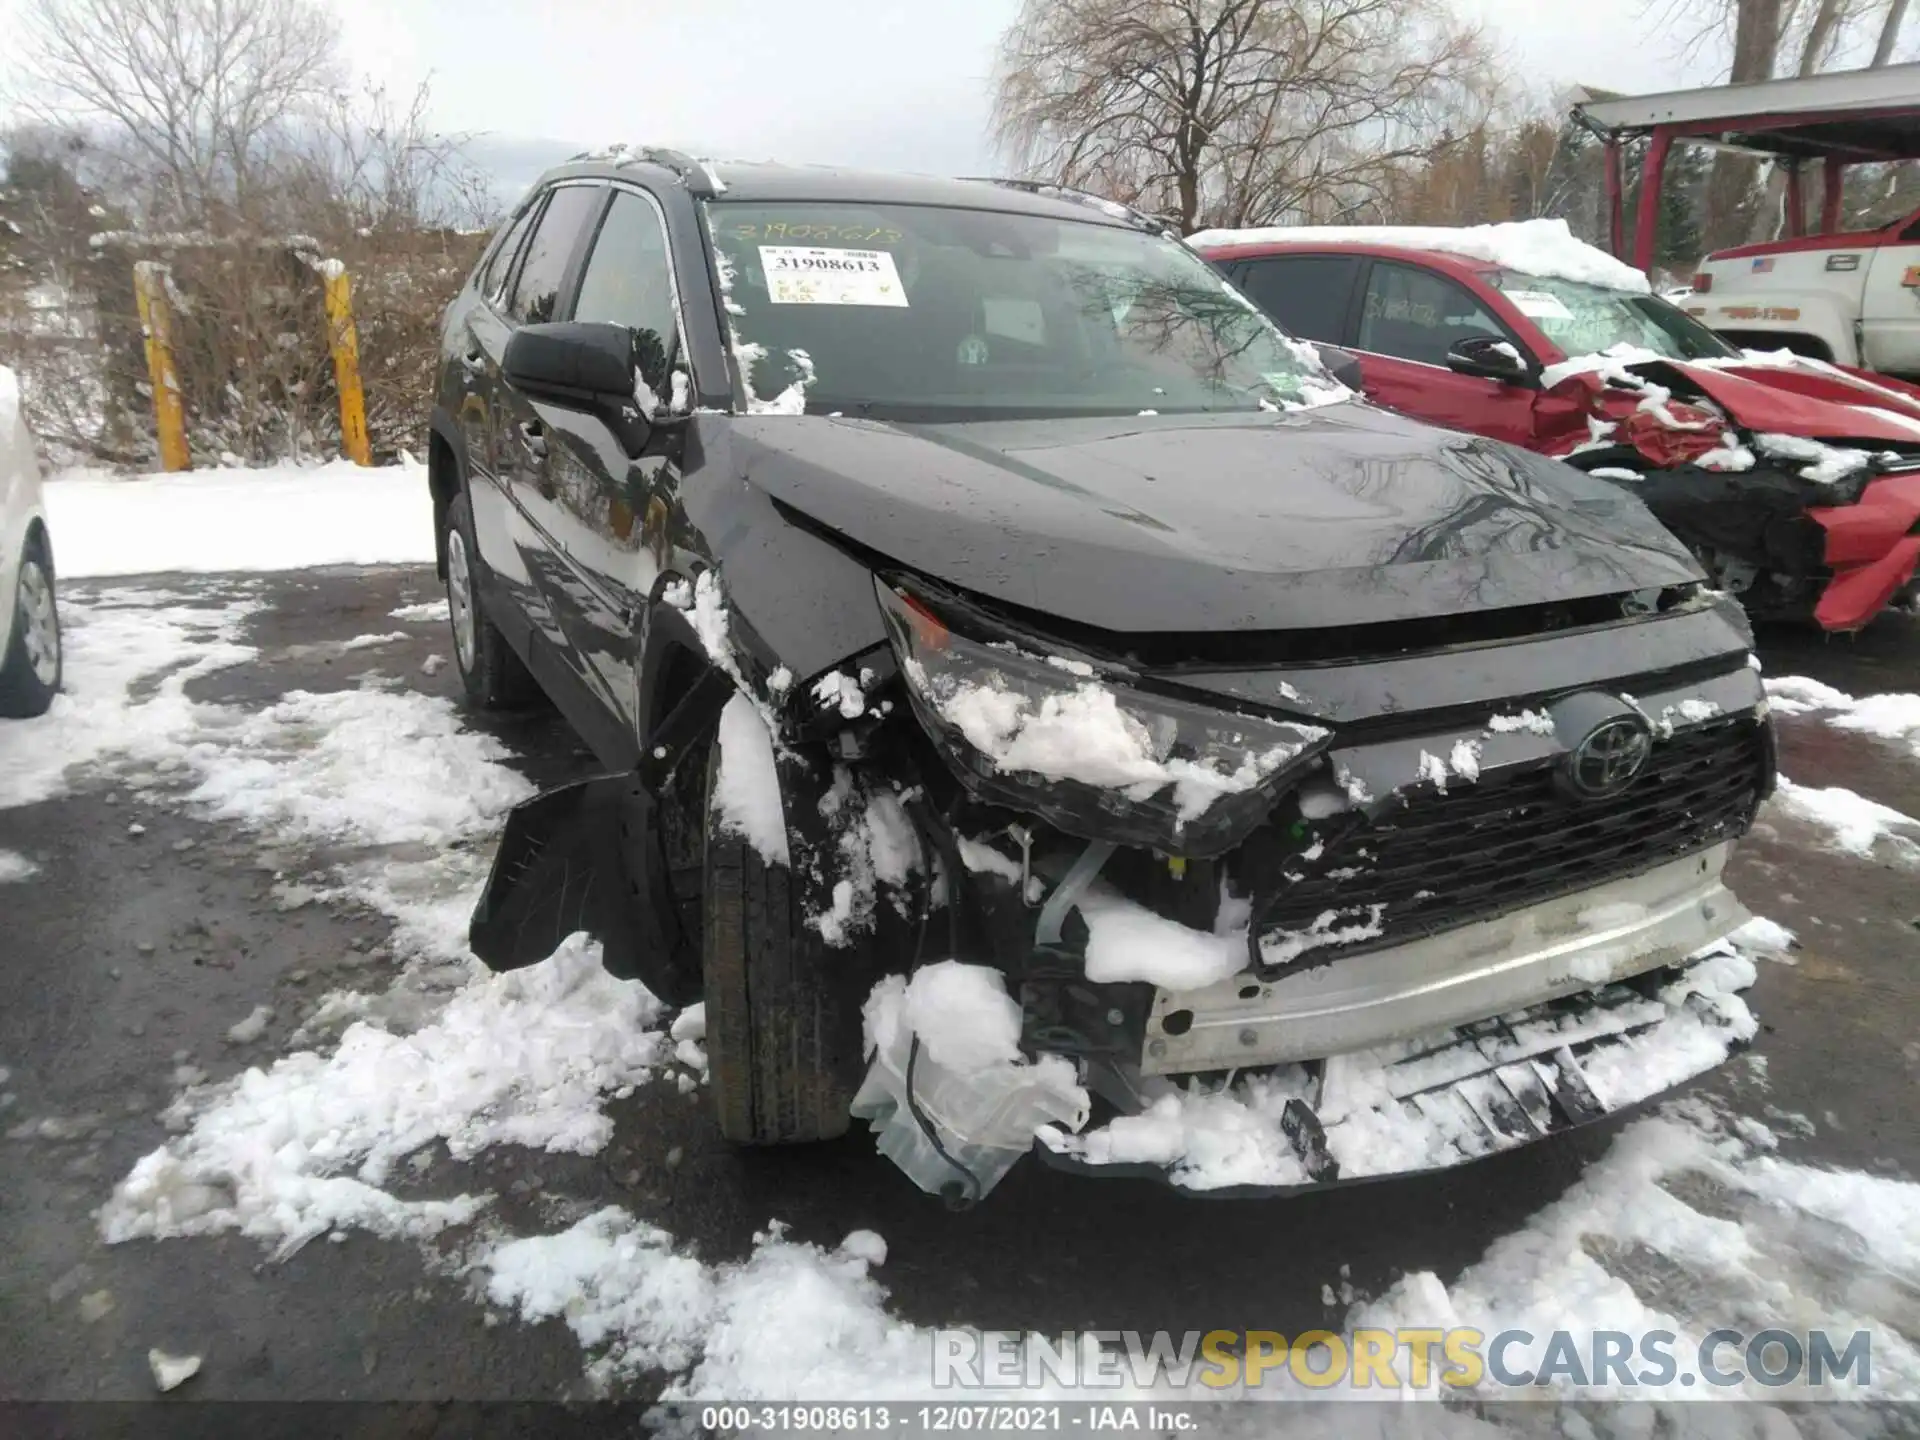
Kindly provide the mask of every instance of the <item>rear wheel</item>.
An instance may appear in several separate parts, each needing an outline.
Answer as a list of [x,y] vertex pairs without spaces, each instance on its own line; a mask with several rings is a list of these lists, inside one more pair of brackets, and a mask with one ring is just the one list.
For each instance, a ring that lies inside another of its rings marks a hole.
[[446,583],[456,664],[469,702],[481,709],[512,709],[529,703],[538,690],[527,668],[485,612],[480,600],[478,547],[475,543],[469,497],[463,488],[447,508],[445,520]]
[[[722,761],[721,746],[715,742],[708,757],[703,898],[703,966],[709,1075],[720,1131],[730,1141],[760,1145],[820,1141],[843,1135],[850,1125],[849,1107],[863,1068],[860,1008],[868,969],[859,950],[831,949],[804,918],[802,868],[769,862],[742,836],[718,827],[711,802]],[[800,860],[800,836],[793,835],[794,860]]]
[[60,687],[63,665],[63,652],[51,564],[44,545],[37,538],[29,540],[20,562],[12,604],[12,623],[4,654],[0,656],[0,715],[17,718],[43,715]]

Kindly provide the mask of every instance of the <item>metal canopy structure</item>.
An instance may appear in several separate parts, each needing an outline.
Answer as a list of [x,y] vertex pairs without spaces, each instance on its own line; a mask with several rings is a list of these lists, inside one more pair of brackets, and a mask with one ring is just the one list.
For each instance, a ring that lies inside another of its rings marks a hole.
[[1673,143],[1703,144],[1771,159],[1784,167],[1788,183],[1787,224],[1792,235],[1804,234],[1803,165],[1813,159],[1823,163],[1822,233],[1838,230],[1845,166],[1920,158],[1920,62],[1853,71],[1641,96],[1617,96],[1589,90],[1573,107],[1572,120],[1605,141],[1612,250],[1624,258],[1623,149],[1628,142],[1647,141],[1631,260],[1644,271],[1652,265],[1665,164]]

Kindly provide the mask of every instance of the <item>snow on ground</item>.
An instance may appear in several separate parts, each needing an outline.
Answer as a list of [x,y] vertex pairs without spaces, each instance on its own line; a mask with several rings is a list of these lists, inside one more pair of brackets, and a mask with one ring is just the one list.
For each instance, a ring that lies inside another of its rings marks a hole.
[[450,620],[450,608],[448,600],[443,599],[399,607],[389,612],[391,617],[411,622],[441,622]]
[[1564,219],[1535,219],[1467,227],[1373,226],[1288,226],[1204,230],[1188,237],[1186,243],[1203,251],[1234,245],[1282,243],[1377,244],[1416,250],[1433,250],[1485,261],[1520,274],[1553,277],[1645,294],[1651,289],[1644,273],[1576,238]]
[[184,756],[200,780],[185,798],[216,818],[234,819],[282,839],[315,843],[333,841],[367,846],[452,845],[491,837],[508,808],[533,794],[532,784],[503,764],[507,752],[497,739],[467,730],[449,701],[409,691],[358,689],[325,693],[291,692],[263,710],[236,718],[215,736],[190,743]]
[[0,884],[15,883],[27,880],[39,872],[39,866],[26,856],[14,851],[0,848]]
[[1816,714],[1830,726],[1904,743],[1915,757],[1920,759],[1920,693],[1885,693],[1857,698],[1821,682],[1807,678],[1790,676],[1767,679],[1766,690],[1775,711],[1781,714]]
[[[1475,1326],[1487,1331],[1528,1330],[1538,1339],[1512,1347],[1514,1368],[1538,1370],[1549,1334],[1570,1329],[1582,1353],[1591,1354],[1593,1332],[1667,1330],[1695,1342],[1716,1328],[1822,1327],[1841,1342],[1855,1329],[1873,1330],[1873,1397],[1912,1396],[1920,1385],[1920,1359],[1906,1329],[1889,1322],[1920,1281],[1920,1185],[1872,1176],[1815,1169],[1778,1159],[1766,1128],[1747,1120],[1729,1131],[1700,1103],[1676,1103],[1628,1128],[1573,1189],[1520,1230],[1496,1243],[1448,1287],[1430,1272],[1407,1276],[1385,1295],[1348,1313],[1351,1325]],[[1583,1392],[1583,1399],[1779,1399],[1755,1383],[1729,1390],[1679,1384],[1619,1389],[1601,1377],[1606,1388]],[[1683,1433],[1696,1433],[1680,1412],[1668,1411]],[[1695,1424],[1709,1434],[1715,1417],[1695,1413]],[[1798,1433],[1791,1424],[1743,1433]]]
[[437,1140],[457,1159],[502,1142],[550,1151],[595,1153],[613,1128],[598,1106],[602,1096],[649,1079],[664,1060],[665,1036],[650,1028],[660,1007],[641,985],[613,980],[600,966],[597,949],[577,939],[538,967],[475,979],[455,993],[435,1020],[406,1035],[363,1022],[350,1027],[330,1055],[302,1050],[222,1085],[195,1088],[176,1100],[164,1117],[184,1133],[139,1161],[99,1213],[107,1242],[236,1231],[270,1244],[281,1257],[321,1234],[345,1227],[419,1239],[476,1217],[487,1197],[466,1194],[444,1199],[403,1199],[385,1190],[401,1160]]
[[[1920,1356],[1897,1323],[1920,1280],[1920,1185],[1811,1168],[1777,1158],[1772,1133],[1750,1120],[1732,1124],[1697,1101],[1671,1104],[1632,1125],[1562,1199],[1495,1244],[1449,1286],[1429,1271],[1405,1276],[1380,1298],[1354,1302],[1335,1332],[1362,1326],[1523,1329],[1538,1338],[1506,1352],[1513,1367],[1538,1370],[1548,1335],[1564,1328],[1590,1356],[1594,1331],[1674,1331],[1682,1369],[1691,1372],[1691,1348],[1717,1327],[1803,1329],[1815,1323],[1843,1338],[1856,1329],[1872,1329],[1874,1397],[1912,1396],[1920,1386]],[[605,1385],[654,1369],[680,1372],[663,1399],[959,1399],[933,1388],[935,1333],[896,1318],[880,1280],[885,1251],[879,1237],[856,1231],[832,1249],[792,1241],[773,1225],[743,1262],[706,1264],[649,1223],[609,1207],[558,1233],[498,1245],[483,1264],[487,1298],[529,1319],[562,1318],[592,1358],[588,1373]],[[1580,1435],[1796,1433],[1761,1414],[1745,1429],[1692,1404],[1652,1414],[1592,1415]],[[1194,1372],[1163,1375],[1156,1391],[1189,1399],[1328,1398],[1331,1392],[1301,1389],[1280,1365],[1256,1391],[1206,1389]],[[1361,1433],[1314,1412],[1221,1413],[1230,1433],[1273,1435]],[[1638,1400],[1778,1399],[1786,1392],[1683,1385],[1676,1381],[1627,1392]],[[1616,1396],[1549,1382],[1526,1398]],[[1049,1391],[1039,1386],[974,1398],[1037,1398]],[[1138,1398],[1137,1390],[1100,1391],[1100,1400]],[[1512,1397],[1488,1382],[1480,1398]]]
[[112,589],[85,598],[68,593],[61,598],[65,647],[63,687],[45,716],[8,722],[0,732],[0,808],[41,802],[67,792],[69,772],[113,758],[155,767],[179,768],[184,745],[200,731],[206,711],[184,695],[189,680],[251,660],[254,650],[237,642],[242,622],[259,607],[257,603],[222,592],[192,605]]
[[204,470],[126,478],[102,471],[77,470],[54,476],[44,487],[44,500],[61,579],[182,571],[200,573],[258,572],[336,564],[429,563],[435,559],[434,519],[424,466],[409,461],[392,467],[363,468],[341,459],[322,464]]
[[1845,788],[1801,786],[1782,776],[1772,804],[1792,815],[1826,829],[1834,848],[1862,858],[1871,858],[1877,845],[1884,843],[1900,853],[1920,856],[1920,821]]

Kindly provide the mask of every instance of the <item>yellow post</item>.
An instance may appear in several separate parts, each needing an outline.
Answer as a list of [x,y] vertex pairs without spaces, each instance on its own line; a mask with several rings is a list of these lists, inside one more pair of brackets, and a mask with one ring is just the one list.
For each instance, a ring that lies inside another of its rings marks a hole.
[[134,265],[134,281],[137,307],[143,330],[162,469],[182,472],[192,466],[185,428],[183,403],[176,376],[171,341],[171,315],[165,287],[166,269],[161,263],[141,260]]
[[358,367],[357,332],[352,314],[350,279],[340,261],[328,259],[322,267],[325,289],[325,303],[339,404],[342,447],[347,458],[362,466],[371,466],[370,443],[366,424],[364,394]]

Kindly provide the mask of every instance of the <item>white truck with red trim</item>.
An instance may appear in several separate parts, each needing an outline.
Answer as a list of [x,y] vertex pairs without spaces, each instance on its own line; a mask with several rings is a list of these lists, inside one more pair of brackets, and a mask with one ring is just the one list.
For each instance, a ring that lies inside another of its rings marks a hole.
[[1814,235],[1731,248],[1706,256],[1681,307],[1737,346],[1754,349],[1782,349],[1843,365],[1909,376],[1920,375],[1920,213],[1876,231]]

